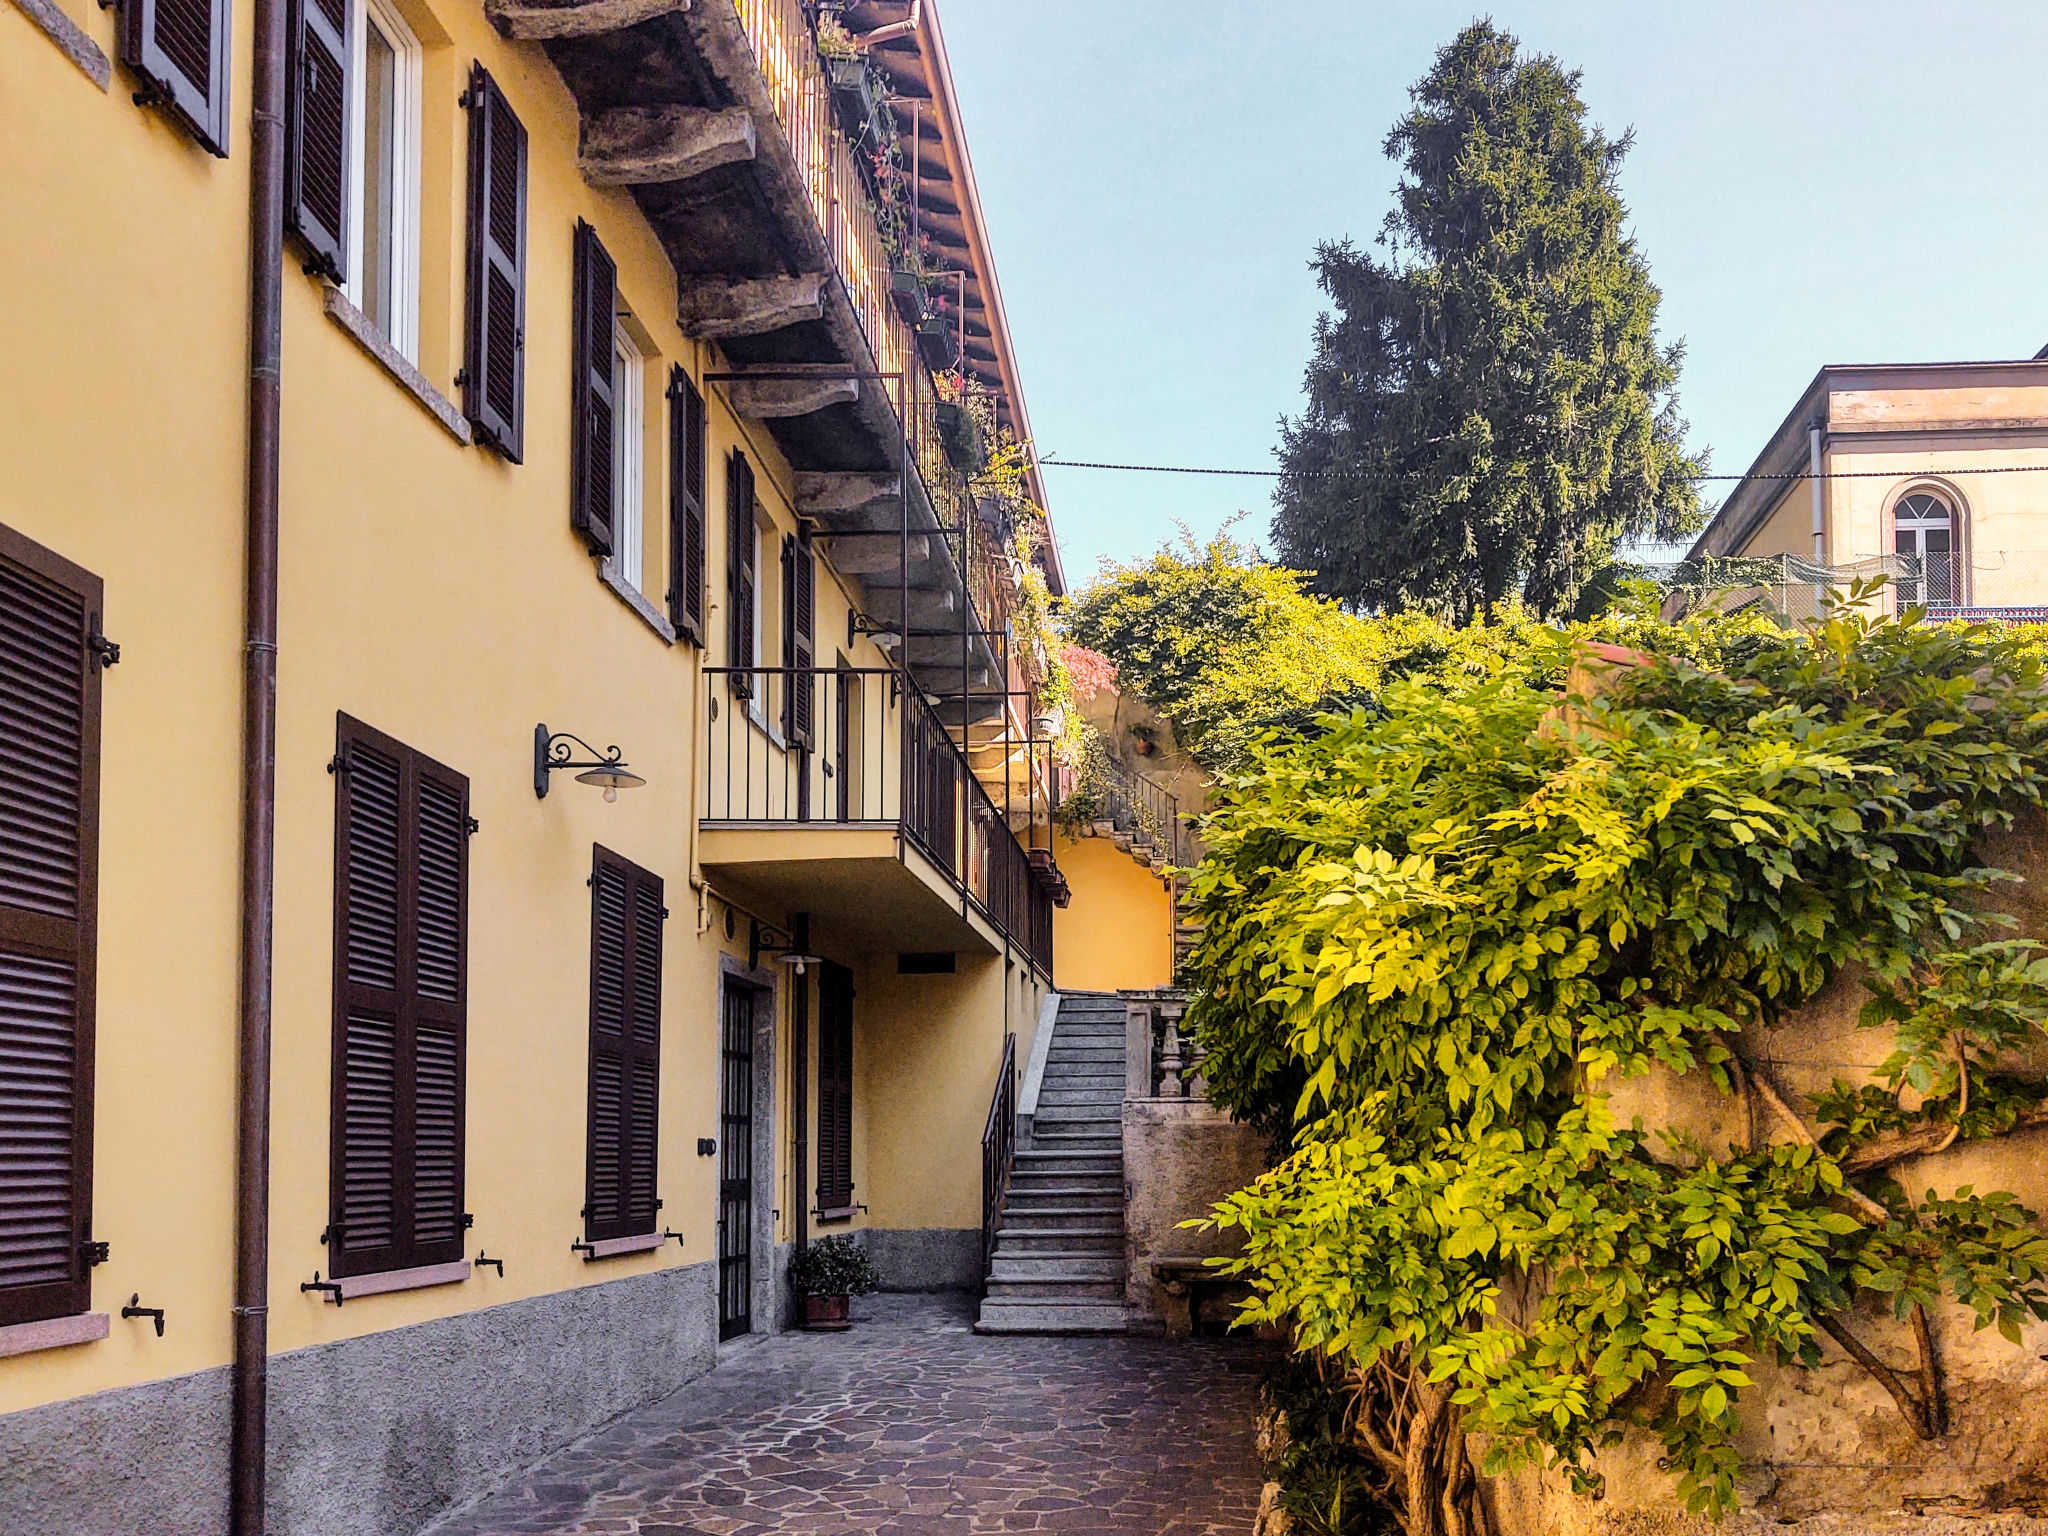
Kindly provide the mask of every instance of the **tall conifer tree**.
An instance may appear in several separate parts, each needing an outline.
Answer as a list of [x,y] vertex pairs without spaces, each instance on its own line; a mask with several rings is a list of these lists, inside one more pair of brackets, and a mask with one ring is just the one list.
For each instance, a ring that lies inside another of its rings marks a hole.
[[1582,587],[1627,536],[1677,537],[1701,517],[1673,396],[1683,348],[1656,340],[1658,294],[1636,242],[1627,234],[1617,175],[1633,136],[1611,139],[1587,120],[1577,72],[1522,52],[1515,37],[1479,20],[1443,48],[1384,147],[1404,168],[1377,258],[1346,241],[1319,246],[1315,267],[1335,310],[1318,320],[1307,378],[1308,410],[1285,423],[1274,538],[1283,561],[1313,573],[1317,591],[1369,609],[1425,608],[1459,620],[1517,594],[1546,616],[1570,611]]

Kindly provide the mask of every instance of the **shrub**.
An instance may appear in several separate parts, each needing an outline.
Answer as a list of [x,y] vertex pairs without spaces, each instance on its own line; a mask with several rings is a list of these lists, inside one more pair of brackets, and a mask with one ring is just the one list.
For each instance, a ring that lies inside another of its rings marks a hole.
[[865,1249],[849,1234],[836,1234],[811,1243],[792,1258],[789,1268],[790,1283],[798,1296],[865,1296],[876,1290],[880,1282],[879,1276]]
[[[1245,1233],[1252,1319],[1292,1325],[1298,1344],[1352,1373],[1364,1443],[1387,1447],[1390,1484],[1406,1448],[1421,1447],[1398,1487],[1410,1536],[1447,1530],[1469,1513],[1473,1472],[1461,1427],[1487,1434],[1484,1471],[1540,1461],[1596,1494],[1592,1451],[1630,1424],[1656,1433],[1692,1510],[1732,1506],[1740,1405],[1755,1358],[1815,1366],[1826,1333],[1879,1379],[1923,1438],[1943,1427],[1923,1309],[1948,1297],[2015,1342],[2027,1317],[2048,1317],[2048,1240],[2009,1194],[1912,1195],[1882,1177],[1895,1161],[2048,1112],[2048,1083],[2001,1079],[1993,1063],[2048,1020],[2048,950],[1983,934],[1995,871],[1981,867],[1976,842],[2043,801],[2048,687],[2023,642],[1960,626],[1927,627],[1838,608],[1807,635],[1748,637],[1738,677],[1667,658],[1626,677],[1608,698],[1569,704],[1519,666],[1457,693],[1407,680],[1310,740],[1268,741],[1223,782],[1190,898],[1205,928],[1190,963],[1211,1094],[1238,1113],[1293,1130],[1292,1154],[1214,1216]],[[1744,1036],[1806,1002],[1852,961],[1874,977],[1865,1023],[1895,1038],[1878,1080],[1824,1097],[1825,1133],[1806,1131]],[[1604,1084],[1656,1065],[1709,1077],[1792,1140],[1663,1144],[1612,1117]],[[1857,1339],[1866,1302],[1909,1325],[1923,1374],[1890,1371]]]

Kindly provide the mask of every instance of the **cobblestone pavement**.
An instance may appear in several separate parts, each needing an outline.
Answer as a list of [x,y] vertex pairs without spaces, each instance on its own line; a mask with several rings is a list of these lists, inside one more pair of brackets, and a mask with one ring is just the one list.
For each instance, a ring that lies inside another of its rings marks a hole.
[[1205,1338],[1176,1344],[1149,1337],[980,1337],[971,1333],[972,1300],[946,1297],[878,1297],[856,1304],[857,1328],[842,1335],[783,1334],[737,1350],[714,1373],[585,1437],[522,1476],[492,1498],[433,1527],[432,1536],[542,1536],[629,1532],[641,1536],[739,1536],[855,1532],[886,1536],[962,1536],[1033,1531],[1085,1536],[1248,1536],[1261,1482],[1252,1446],[1257,1381],[1265,1358],[1256,1345]]

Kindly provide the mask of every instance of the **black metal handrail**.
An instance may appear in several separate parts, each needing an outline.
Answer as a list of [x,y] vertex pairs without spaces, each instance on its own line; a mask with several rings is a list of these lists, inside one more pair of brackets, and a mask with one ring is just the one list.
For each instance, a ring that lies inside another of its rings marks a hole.
[[700,816],[710,826],[890,826],[950,877],[966,903],[979,909],[1049,977],[1052,965],[1051,902],[1016,834],[974,774],[958,741],[912,680],[895,669],[840,667],[705,667],[708,699],[705,726],[706,775]]
[[983,1228],[982,1277],[986,1285],[1001,1224],[1003,1206],[1014,1162],[1016,1119],[1016,1035],[1008,1034],[1005,1038],[1003,1054],[983,1138]]

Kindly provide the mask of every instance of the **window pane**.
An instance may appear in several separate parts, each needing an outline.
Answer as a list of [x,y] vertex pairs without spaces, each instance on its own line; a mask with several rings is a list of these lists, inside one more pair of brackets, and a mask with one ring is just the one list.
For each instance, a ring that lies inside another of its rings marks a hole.
[[373,21],[365,27],[365,99],[362,270],[363,312],[389,337],[394,325],[394,274],[397,185],[397,135],[398,57],[390,42]]
[[1917,553],[1917,536],[1914,531],[1906,528],[1895,528],[1895,553],[1899,555],[1911,555]]
[[642,355],[622,327],[614,332],[613,387],[613,430],[614,566],[634,588],[642,587],[644,576],[644,533],[642,467],[642,436],[644,428],[642,405]]

